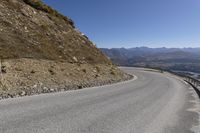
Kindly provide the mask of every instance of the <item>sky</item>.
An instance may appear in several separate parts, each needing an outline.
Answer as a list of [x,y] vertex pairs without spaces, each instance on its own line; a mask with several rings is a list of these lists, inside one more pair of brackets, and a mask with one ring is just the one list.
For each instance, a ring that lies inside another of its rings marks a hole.
[[123,47],[127,48],[143,46],[152,47],[200,47],[200,0],[42,0],[47,4],[51,6],[66,16],[70,17],[74,21],[77,28],[86,35],[99,47],[104,48],[119,48]]

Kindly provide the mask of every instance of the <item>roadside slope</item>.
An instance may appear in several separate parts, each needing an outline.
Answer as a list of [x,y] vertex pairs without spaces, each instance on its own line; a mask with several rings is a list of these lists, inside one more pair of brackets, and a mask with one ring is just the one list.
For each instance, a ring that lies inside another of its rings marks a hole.
[[108,83],[122,81],[131,77],[121,71],[108,60],[100,50],[96,48],[95,44],[88,39],[89,38],[75,28],[74,22],[70,19],[57,12],[57,11],[46,5],[39,0],[2,0],[0,3],[0,61],[1,65],[0,72],[0,98],[4,98],[50,92],[73,89],[80,89],[84,87],[107,84]]

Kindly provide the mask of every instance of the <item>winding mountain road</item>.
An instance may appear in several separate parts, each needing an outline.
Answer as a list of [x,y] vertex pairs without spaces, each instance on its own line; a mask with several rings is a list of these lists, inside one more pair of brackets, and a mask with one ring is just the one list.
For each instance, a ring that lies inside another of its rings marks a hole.
[[165,74],[142,69],[132,68],[120,68],[127,72],[135,75],[135,79],[120,83],[99,87],[88,88],[80,90],[49,94],[12,99],[2,100],[0,102],[0,133],[194,133],[200,133],[199,122],[199,100],[193,89],[188,84],[174,76],[166,73]]

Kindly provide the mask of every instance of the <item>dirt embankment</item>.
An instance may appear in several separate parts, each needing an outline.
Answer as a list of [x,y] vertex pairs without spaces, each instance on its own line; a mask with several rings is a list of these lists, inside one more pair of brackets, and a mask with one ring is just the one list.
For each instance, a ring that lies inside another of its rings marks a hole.
[[2,98],[17,97],[27,95],[31,95],[36,94],[53,92],[71,90],[81,89],[87,87],[98,86],[117,82],[130,79],[130,76],[120,71],[114,66],[99,64],[92,65],[90,64],[79,64],[63,62],[58,62],[46,60],[27,59],[16,59],[6,60],[2,62],[2,71],[0,88],[0,99]]
[[75,28],[73,21],[59,13],[50,7],[44,4],[39,0],[2,0],[0,3],[0,58],[1,62],[0,73],[0,99],[3,98],[20,96],[67,90],[74,89],[80,89],[86,87],[106,84],[126,80],[132,77],[121,71],[108,60],[100,50],[96,48],[95,44],[88,39],[88,37]]

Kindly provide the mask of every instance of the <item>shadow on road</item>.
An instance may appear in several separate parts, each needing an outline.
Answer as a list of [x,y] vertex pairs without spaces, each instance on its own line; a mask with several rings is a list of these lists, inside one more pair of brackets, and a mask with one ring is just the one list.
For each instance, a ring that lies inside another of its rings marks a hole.
[[198,95],[198,96],[200,100],[200,90],[194,86],[194,85],[187,81],[186,82],[188,83],[192,86]]

